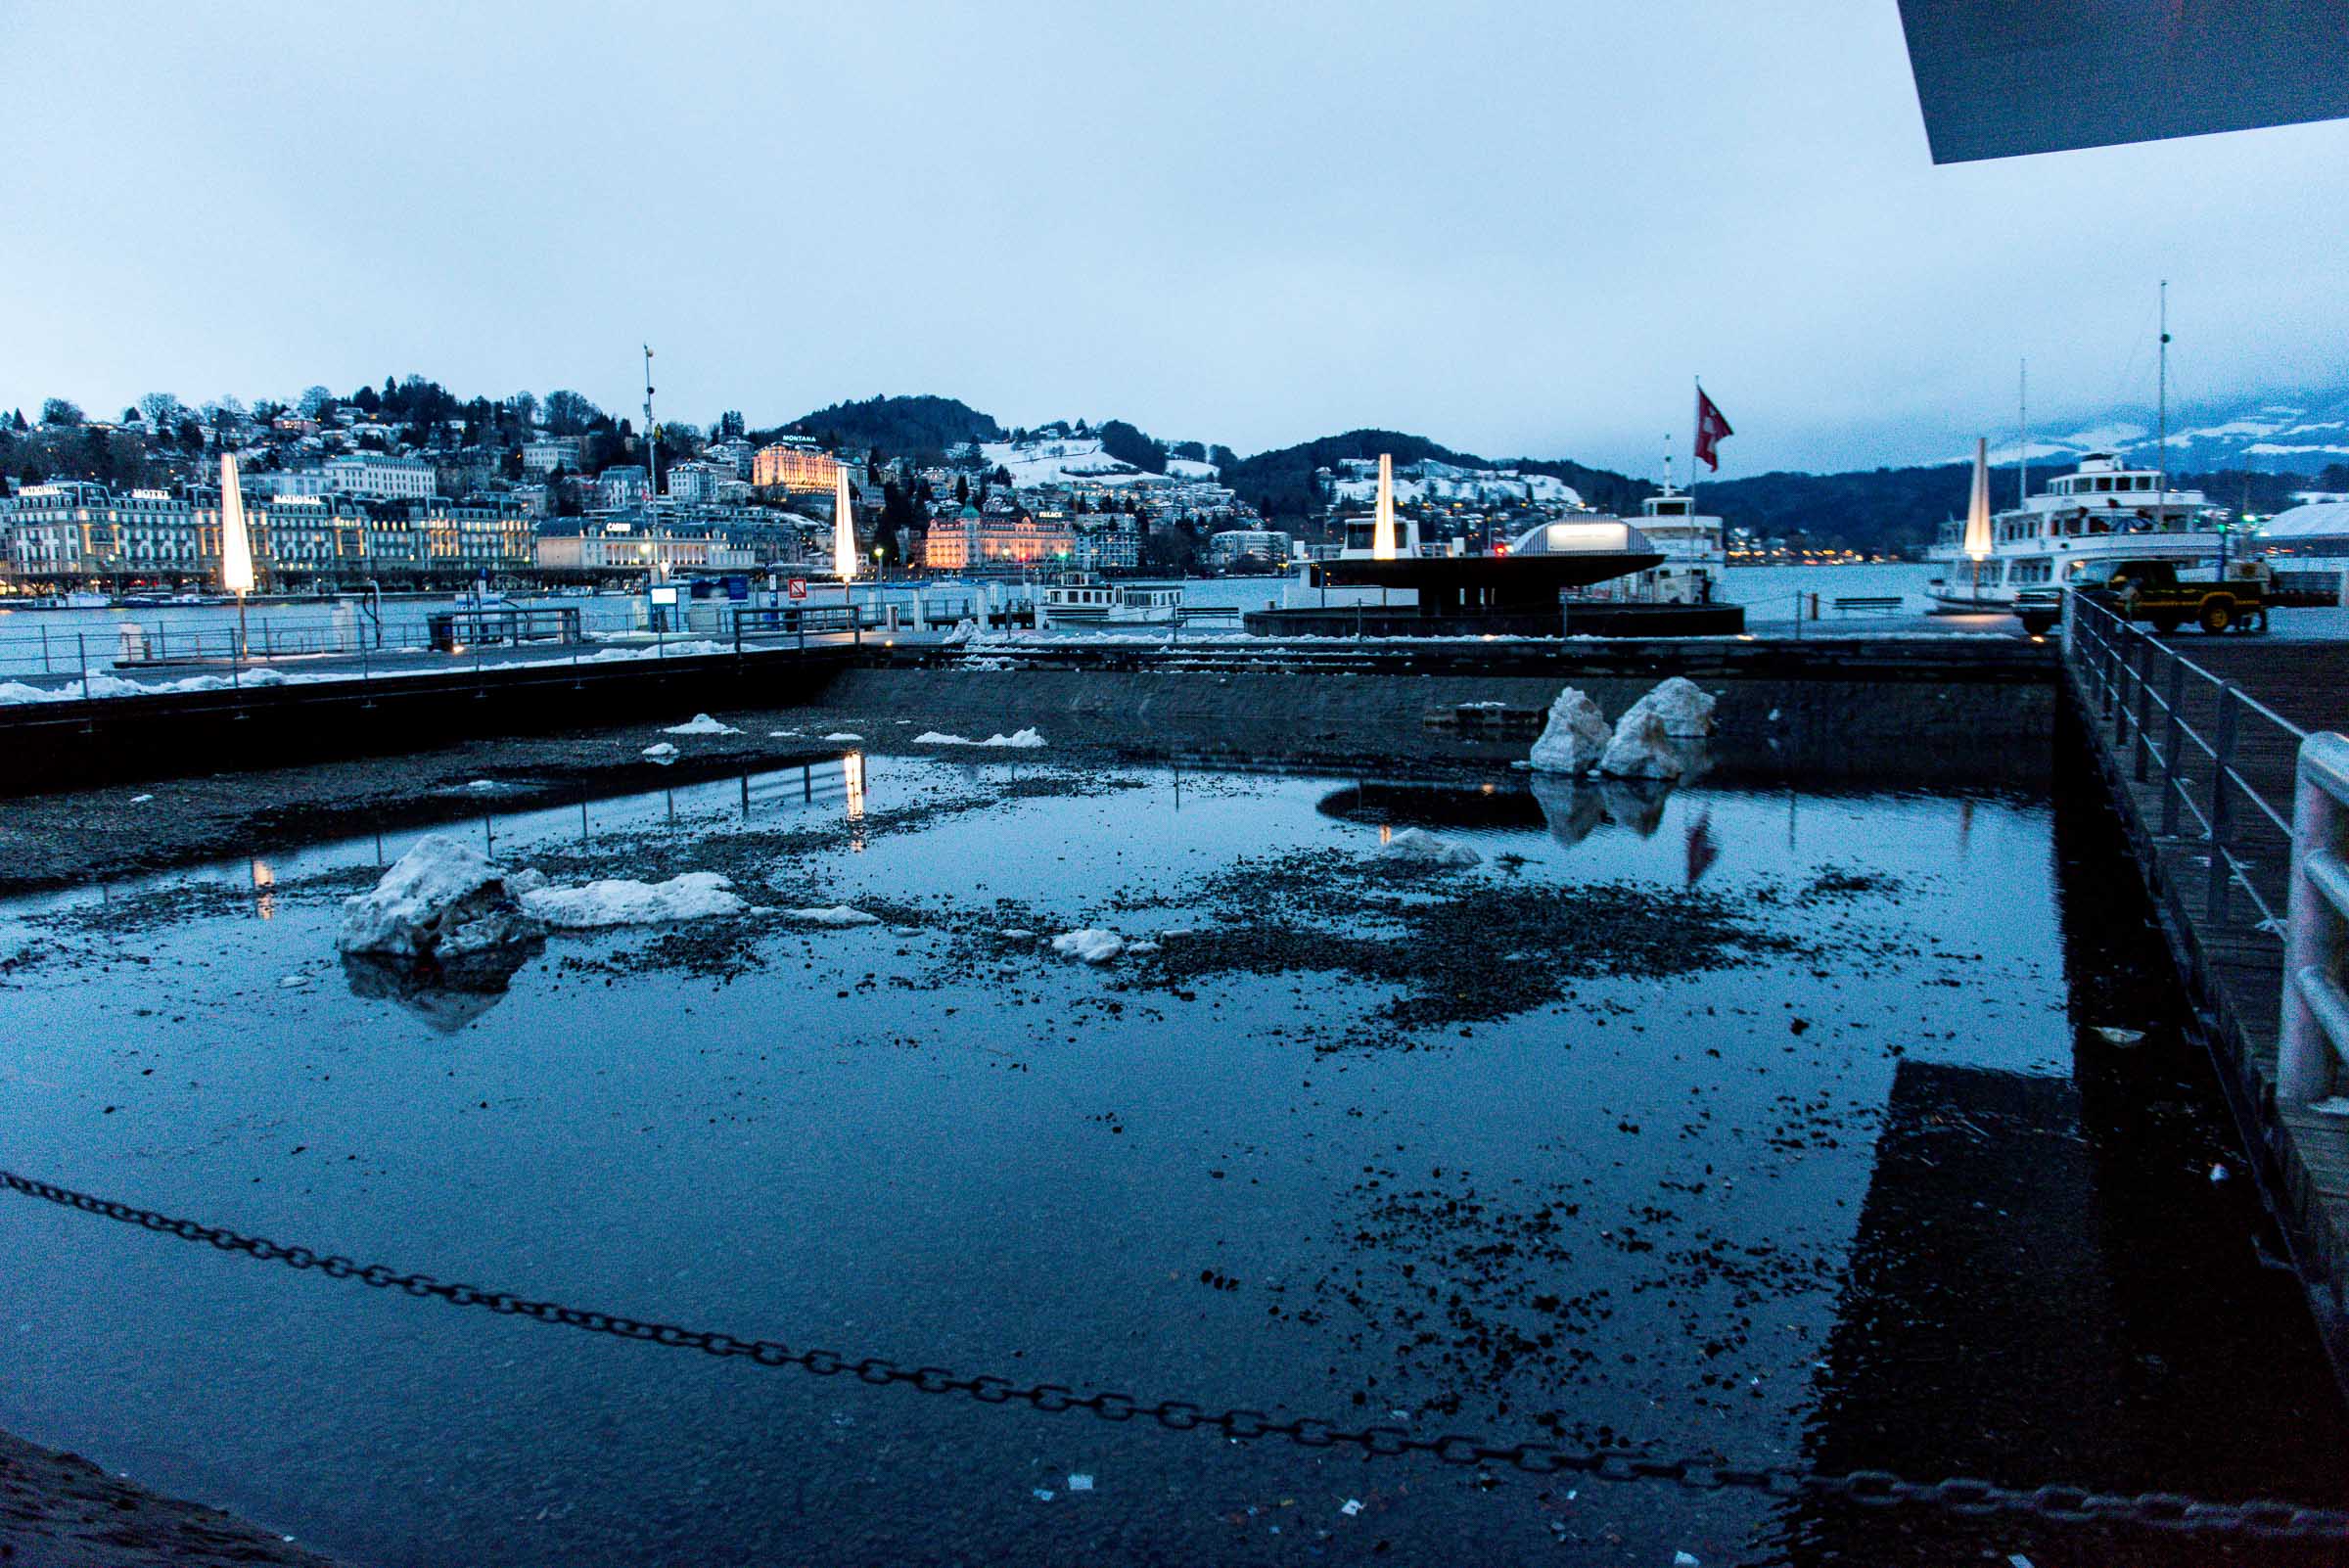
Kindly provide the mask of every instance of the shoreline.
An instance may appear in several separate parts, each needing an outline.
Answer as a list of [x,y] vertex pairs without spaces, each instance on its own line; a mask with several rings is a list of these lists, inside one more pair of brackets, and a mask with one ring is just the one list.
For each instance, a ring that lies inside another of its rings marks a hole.
[[49,1449],[0,1430],[0,1559],[28,1568],[350,1568],[347,1563],[313,1552],[288,1537],[263,1530],[220,1508],[169,1497],[107,1470],[77,1453]]

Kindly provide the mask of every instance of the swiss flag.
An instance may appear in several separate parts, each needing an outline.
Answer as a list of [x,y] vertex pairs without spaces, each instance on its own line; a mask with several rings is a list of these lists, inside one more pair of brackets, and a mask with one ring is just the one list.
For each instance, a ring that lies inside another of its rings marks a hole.
[[1733,431],[1719,408],[1699,387],[1697,392],[1696,424],[1693,451],[1695,457],[1705,463],[1710,471],[1718,472],[1719,467],[1717,451],[1719,440],[1732,435]]

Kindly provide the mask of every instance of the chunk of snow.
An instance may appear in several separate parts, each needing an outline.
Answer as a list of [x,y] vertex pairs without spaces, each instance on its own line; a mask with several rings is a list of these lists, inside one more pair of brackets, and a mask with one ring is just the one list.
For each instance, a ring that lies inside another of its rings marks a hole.
[[674,735],[726,735],[742,733],[739,729],[716,720],[707,713],[697,715],[687,722],[664,728],[663,733]]
[[281,989],[295,989],[306,987],[310,984],[310,976],[298,973],[283,976],[278,983]]
[[2111,1026],[2096,1026],[2094,1032],[2107,1042],[2119,1046],[2135,1045],[2145,1038],[2143,1031]]
[[1530,766],[1537,771],[1584,774],[1598,763],[1610,741],[1611,731],[1597,704],[1581,690],[1566,686],[1552,704],[1543,732],[1534,745],[1529,759]]
[[743,899],[729,891],[730,879],[713,872],[687,872],[658,884],[629,879],[600,879],[577,887],[537,887],[521,895],[522,907],[530,915],[558,929],[583,930],[738,914],[746,907]]
[[783,729],[770,730],[768,734],[770,738],[792,737],[800,735],[802,731],[796,728],[787,728]]
[[1147,955],[1161,950],[1161,943],[1142,940],[1128,943],[1125,949],[1127,953],[1136,955]]
[[1036,934],[1031,930],[1020,928],[999,930],[998,935],[1001,939],[1011,941],[1034,941]]
[[1344,1516],[1352,1517],[1359,1514],[1362,1510],[1364,1505],[1359,1499],[1348,1499],[1341,1506],[1340,1511]]
[[1113,931],[1095,928],[1086,928],[1069,932],[1056,937],[1052,941],[1052,949],[1062,956],[1075,958],[1088,964],[1101,964],[1116,958],[1125,947],[1124,939]]
[[1092,1475],[1073,1473],[1068,1476],[1068,1490],[1072,1492],[1088,1492],[1094,1490],[1094,1481]]
[[828,742],[861,742],[865,737],[853,732],[838,731],[826,735],[820,738]]
[[1699,1558],[1683,1550],[1677,1550],[1673,1559],[1675,1568],[1699,1568]]
[[1676,779],[1684,769],[1663,717],[1656,711],[1635,706],[1622,716],[1597,763],[1600,773],[1621,778]]
[[2338,1117],[2349,1117],[2349,1095],[2336,1095],[2309,1103],[2306,1108],[2311,1112],[2323,1115]]
[[1483,856],[1474,849],[1418,828],[1406,828],[1373,853],[1373,858],[1393,862],[1451,868],[1461,868],[1480,864]]
[[156,798],[153,794],[140,794],[132,798],[129,804],[145,804],[151,802]]
[[383,953],[417,958],[444,958],[479,952],[536,937],[540,930],[506,885],[504,870],[465,843],[440,835],[429,835],[387,870],[374,891],[345,899],[337,938],[338,950],[346,953]]
[[678,755],[678,749],[673,743],[662,742],[642,749],[641,754],[645,758],[659,761],[672,759]]
[[831,927],[845,927],[880,924],[880,917],[846,905],[789,909],[783,911],[785,916],[804,923]]
[[976,620],[965,618],[958,621],[952,628],[944,635],[943,642],[946,645],[956,645],[966,642],[978,632],[979,628]]
[[1668,678],[1637,700],[1627,713],[1652,712],[1662,719],[1666,735],[1677,738],[1699,738],[1711,733],[1716,699],[1684,677],[1676,675]]
[[985,740],[974,741],[966,737],[933,730],[914,737],[913,745],[944,745],[1025,749],[1040,747],[1047,743],[1035,728],[1025,728],[1009,735],[998,732]]

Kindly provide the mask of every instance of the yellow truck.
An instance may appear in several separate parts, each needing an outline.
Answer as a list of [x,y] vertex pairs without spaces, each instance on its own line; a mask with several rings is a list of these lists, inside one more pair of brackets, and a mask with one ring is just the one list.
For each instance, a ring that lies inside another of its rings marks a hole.
[[2182,579],[2174,561],[2123,559],[2090,564],[2072,581],[2081,596],[2102,604],[2129,620],[2149,623],[2159,633],[2169,633],[2190,622],[2212,634],[2234,629],[2263,632],[2268,629],[2267,571],[2263,563],[2239,563],[2226,576],[2207,581]]

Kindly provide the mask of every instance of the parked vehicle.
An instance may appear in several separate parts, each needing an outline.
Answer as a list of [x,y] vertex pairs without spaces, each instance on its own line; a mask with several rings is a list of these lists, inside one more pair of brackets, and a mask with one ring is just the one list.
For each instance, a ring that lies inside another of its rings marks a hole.
[[2199,581],[2182,579],[2174,561],[2122,559],[2092,564],[2072,579],[2079,594],[2115,610],[2127,620],[2147,622],[2165,635],[2191,621],[2212,635],[2235,628],[2264,632],[2268,627],[2267,572],[2263,563],[2238,563],[2225,577]]

